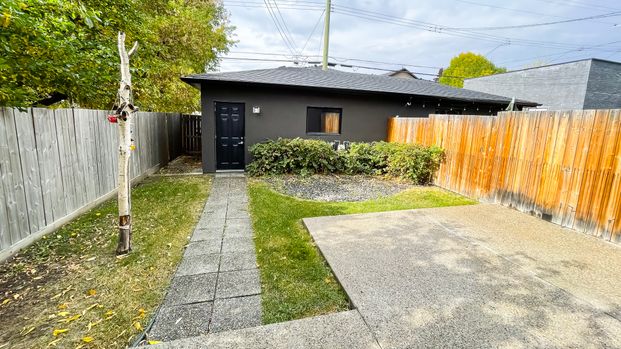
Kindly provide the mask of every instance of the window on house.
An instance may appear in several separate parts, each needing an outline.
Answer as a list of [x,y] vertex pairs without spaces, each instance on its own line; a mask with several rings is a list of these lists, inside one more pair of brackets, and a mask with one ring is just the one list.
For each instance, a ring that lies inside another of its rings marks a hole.
[[341,127],[342,109],[338,108],[307,107],[306,130],[307,134],[341,134]]

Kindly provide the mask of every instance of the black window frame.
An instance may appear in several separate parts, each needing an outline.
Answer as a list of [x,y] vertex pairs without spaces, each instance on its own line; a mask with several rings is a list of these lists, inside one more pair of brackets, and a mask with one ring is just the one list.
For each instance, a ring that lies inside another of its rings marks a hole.
[[[334,136],[341,135],[342,133],[343,108],[337,107],[327,107],[307,106],[306,117],[305,119],[306,123],[306,135],[321,135]],[[338,133],[319,132],[315,131],[309,131],[309,112],[312,110],[320,110],[320,114],[327,112],[337,112],[339,115]]]

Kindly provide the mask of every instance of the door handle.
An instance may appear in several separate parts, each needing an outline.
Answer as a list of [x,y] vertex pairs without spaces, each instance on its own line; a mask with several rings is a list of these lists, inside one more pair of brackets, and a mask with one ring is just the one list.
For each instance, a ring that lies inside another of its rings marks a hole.
[[241,141],[237,144],[239,145],[243,145],[244,143],[244,141]]

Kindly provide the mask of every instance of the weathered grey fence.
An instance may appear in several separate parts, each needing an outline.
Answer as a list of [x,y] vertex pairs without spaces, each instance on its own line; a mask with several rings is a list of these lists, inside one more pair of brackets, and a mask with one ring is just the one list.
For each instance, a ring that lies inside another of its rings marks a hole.
[[[80,213],[113,196],[117,185],[118,155],[118,127],[108,122],[106,111],[79,109],[51,109],[33,108],[22,111],[16,109],[0,108],[0,261],[38,237],[64,224]],[[180,145],[174,131],[179,129],[179,114],[139,112],[133,124],[133,138],[137,147],[131,157],[131,173],[135,180],[154,171],[178,155]]]

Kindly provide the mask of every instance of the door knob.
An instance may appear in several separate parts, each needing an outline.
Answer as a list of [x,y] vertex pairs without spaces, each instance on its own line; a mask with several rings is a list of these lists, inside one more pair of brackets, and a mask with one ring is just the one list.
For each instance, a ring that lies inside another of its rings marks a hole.
[[245,142],[241,141],[237,144],[239,145],[243,145],[244,143]]

